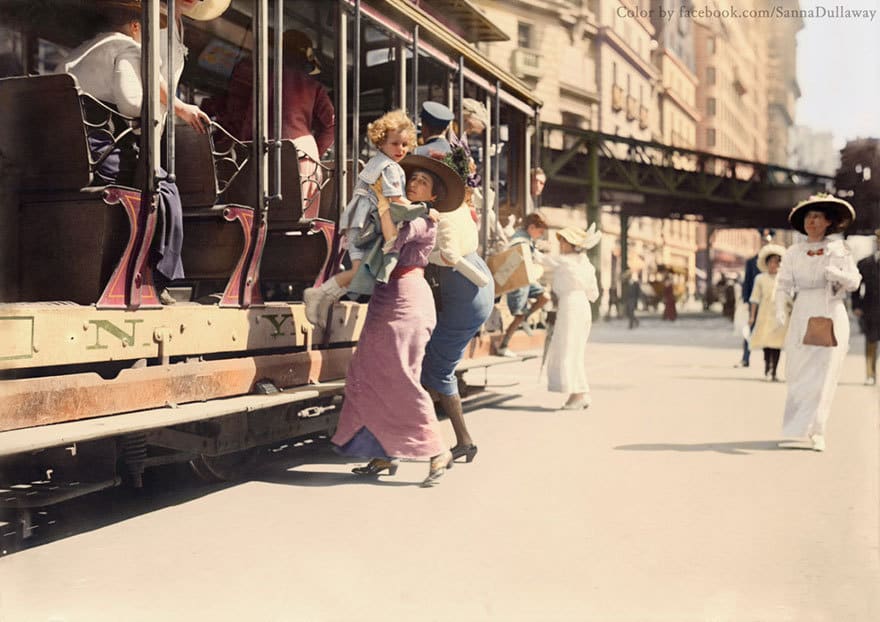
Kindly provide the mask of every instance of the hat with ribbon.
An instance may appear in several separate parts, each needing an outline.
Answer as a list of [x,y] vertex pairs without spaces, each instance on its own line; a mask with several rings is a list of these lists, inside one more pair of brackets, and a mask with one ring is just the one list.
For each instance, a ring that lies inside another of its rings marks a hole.
[[224,13],[230,6],[232,0],[200,0],[192,5],[183,9],[182,13],[186,16],[194,20],[201,21],[206,21],[215,19]]
[[471,115],[487,127],[489,126],[489,116],[488,111],[483,103],[471,98],[464,98],[462,101],[462,110],[467,115]]
[[855,219],[855,211],[850,203],[827,193],[818,193],[797,204],[790,212],[788,219],[794,229],[805,234],[804,222],[806,215],[809,211],[821,211],[833,222],[827,233],[838,233],[844,231]]
[[415,170],[424,170],[434,175],[445,187],[445,194],[439,194],[435,191],[439,198],[432,206],[440,212],[449,212],[458,208],[464,200],[465,190],[464,181],[456,171],[441,160],[426,156],[409,154],[399,163],[408,178]]
[[767,272],[767,261],[770,256],[775,255],[780,257],[780,260],[785,253],[786,247],[776,244],[767,244],[758,252],[757,265],[758,269],[762,272]]
[[596,223],[592,223],[587,231],[576,227],[570,226],[562,229],[556,232],[557,237],[566,241],[578,250],[587,250],[597,245],[601,239],[602,235],[601,231],[597,231]]

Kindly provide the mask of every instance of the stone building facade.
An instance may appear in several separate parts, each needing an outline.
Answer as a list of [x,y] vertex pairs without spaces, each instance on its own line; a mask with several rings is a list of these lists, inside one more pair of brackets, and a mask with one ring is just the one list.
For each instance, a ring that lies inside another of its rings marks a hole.
[[[751,160],[784,164],[791,149],[787,138],[794,116],[794,104],[799,95],[795,74],[795,35],[802,25],[798,20],[749,20],[687,15],[680,8],[693,3],[671,0],[469,0],[510,36],[510,41],[479,44],[481,50],[495,62],[531,83],[544,103],[541,121]],[[628,265],[646,280],[658,278],[662,268],[673,270],[680,289],[691,293],[705,288],[709,244],[716,248],[722,270],[730,271],[760,248],[759,231],[713,229],[693,220],[663,220],[635,217],[626,219]],[[602,246],[600,273],[605,292],[617,286],[621,276],[621,205],[603,206],[600,225],[605,234]],[[565,205],[541,206],[553,226],[586,225],[586,197],[573,196]],[[762,8],[767,0],[742,0],[737,9]],[[566,139],[557,137],[553,148],[564,148]],[[797,6],[797,0],[784,0],[786,5]]]

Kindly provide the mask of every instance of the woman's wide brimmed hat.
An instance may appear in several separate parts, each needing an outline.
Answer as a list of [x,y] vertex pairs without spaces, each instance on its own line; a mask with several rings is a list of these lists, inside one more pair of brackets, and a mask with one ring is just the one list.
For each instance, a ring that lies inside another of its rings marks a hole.
[[215,19],[225,12],[231,4],[231,0],[201,0],[190,8],[185,8],[182,12],[185,16],[198,21],[206,21]]
[[464,181],[457,172],[442,161],[431,157],[409,154],[400,163],[408,178],[413,171],[421,169],[432,173],[444,184],[446,191],[445,196],[434,203],[433,207],[440,212],[450,212],[460,207],[464,200],[465,194],[465,185]]
[[577,249],[589,249],[598,244],[601,239],[602,233],[596,230],[596,225],[594,222],[587,231],[576,227],[566,227],[556,232],[557,237],[565,240]]
[[767,260],[772,255],[778,255],[781,259],[786,249],[785,247],[775,244],[768,244],[762,248],[759,252],[757,260],[757,267],[762,272],[767,272]]
[[805,234],[804,221],[808,211],[824,211],[835,224],[829,229],[828,233],[838,233],[846,229],[854,220],[856,215],[854,209],[850,203],[826,193],[819,193],[797,204],[790,212],[788,219],[794,229]]

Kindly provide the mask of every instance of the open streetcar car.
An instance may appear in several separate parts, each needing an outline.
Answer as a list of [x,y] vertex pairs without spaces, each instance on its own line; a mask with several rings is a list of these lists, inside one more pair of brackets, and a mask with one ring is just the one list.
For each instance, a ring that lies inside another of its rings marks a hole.
[[[220,0],[220,16],[204,22],[183,18],[188,56],[175,96],[206,107],[226,96],[237,63],[252,63],[254,108],[253,140],[245,140],[216,121],[205,135],[182,123],[165,123],[163,143],[158,87],[160,12],[165,2],[142,0],[144,105],[141,119],[126,117],[82,90],[71,75],[56,72],[60,57],[90,37],[95,3],[78,0],[1,0],[0,5],[0,331],[0,509],[6,513],[5,536],[21,539],[31,535],[33,509],[125,482],[138,486],[145,468],[189,460],[200,475],[217,479],[232,477],[261,447],[287,439],[325,434],[334,428],[348,365],[366,312],[365,302],[337,303],[325,331],[306,321],[301,292],[336,269],[335,229],[358,166],[370,153],[360,134],[371,120],[395,106],[412,111],[429,98],[459,110],[462,96],[485,100],[493,119],[477,152],[501,154],[481,161],[484,182],[498,189],[495,211],[523,214],[537,102],[526,85],[490,63],[470,44],[502,34],[475,11],[444,15],[445,1],[413,3],[406,0]],[[281,32],[293,28],[309,34],[324,70],[318,77],[331,94],[337,117],[334,146],[302,176],[297,161],[305,156],[290,140],[273,135],[275,108],[269,105],[273,71],[280,66]],[[158,232],[155,197],[160,161],[177,182],[183,209],[183,263],[187,276],[168,287],[176,303],[161,305],[148,260]],[[98,175],[102,157],[88,148],[96,133],[138,150],[138,176],[108,184]],[[489,337],[481,337],[470,348],[471,359],[489,355]],[[484,226],[484,249],[491,242]]]

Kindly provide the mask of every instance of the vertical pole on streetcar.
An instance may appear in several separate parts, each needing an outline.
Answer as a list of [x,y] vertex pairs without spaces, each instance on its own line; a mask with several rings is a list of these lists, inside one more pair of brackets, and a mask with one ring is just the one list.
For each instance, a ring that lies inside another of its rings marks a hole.
[[337,222],[341,214],[341,207],[347,205],[348,189],[346,178],[346,156],[348,152],[347,116],[348,107],[347,58],[348,14],[344,7],[345,0],[338,0],[336,9],[337,32],[335,56],[337,60],[335,64],[336,73],[335,80],[337,87],[334,94],[334,105],[337,119],[342,119],[336,125],[336,134],[337,138],[334,153],[334,164],[336,173],[334,183],[337,202],[335,215]]
[[488,255],[489,225],[488,221],[490,209],[495,209],[489,203],[492,187],[490,181],[492,172],[490,155],[491,133],[493,130],[492,115],[492,99],[487,92],[485,99],[485,103],[489,121],[483,133],[482,142],[482,191],[483,195],[482,214],[480,214],[481,224],[481,244],[483,251],[483,259]]
[[412,81],[411,98],[413,123],[418,128],[419,114],[418,94],[419,76],[419,50],[420,42],[419,38],[420,34],[419,29],[419,25],[416,24],[413,28],[413,44],[412,71]]
[[463,110],[464,86],[464,75],[465,71],[464,56],[460,54],[459,58],[457,78],[458,76],[458,94],[457,98],[458,120],[459,135],[464,137],[464,132],[463,119],[464,115]]
[[[541,160],[542,152],[542,138],[541,129],[540,108],[535,107],[535,130],[532,155],[532,168],[542,168]],[[535,196],[534,208],[537,209],[541,207],[541,195]],[[528,179],[528,192],[531,192],[530,183],[531,185],[531,171],[527,171]]]
[[271,201],[282,201],[281,182],[282,113],[283,75],[283,41],[284,19],[284,0],[274,0],[275,4],[274,23],[275,27],[273,39],[274,57],[273,69],[274,73],[273,87],[274,97],[272,108],[274,131],[272,145],[273,180]]
[[[501,144],[500,101],[500,81],[496,81],[495,86],[495,90],[493,112],[493,118],[495,134],[494,153],[494,176],[495,200],[491,208],[493,210],[494,222],[498,222],[501,191],[500,186]],[[511,197],[510,190],[510,166],[507,171],[508,179],[507,197],[509,202]]]
[[359,173],[360,137],[360,88],[361,66],[361,4],[360,0],[355,0],[354,19],[353,48],[353,80],[354,102],[352,112],[352,134],[351,138],[353,157],[352,156],[353,164],[352,173],[355,179]]
[[144,87],[144,95],[141,110],[141,133],[140,144],[141,150],[139,161],[143,174],[143,204],[147,205],[155,199],[160,160],[158,150],[161,129],[158,120],[159,103],[158,80],[158,64],[159,58],[158,37],[154,36],[158,33],[160,23],[159,0],[145,0],[142,6],[142,41],[141,70]]
[[177,33],[177,24],[175,8],[176,0],[167,0],[166,5],[168,16],[166,46],[166,73],[165,77],[167,86],[165,131],[166,143],[166,165],[167,179],[169,183],[176,183],[175,148],[175,113],[174,115],[177,87],[174,60],[174,46]]
[[268,186],[267,145],[266,121],[268,113],[267,83],[268,77],[268,0],[255,0],[254,20],[253,89],[254,110],[252,132],[253,136],[252,147],[252,155],[256,177],[254,207],[257,213],[258,222],[263,222],[266,216],[267,206],[266,198]]

